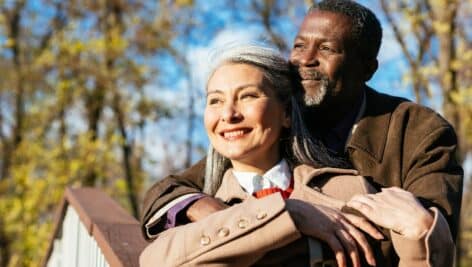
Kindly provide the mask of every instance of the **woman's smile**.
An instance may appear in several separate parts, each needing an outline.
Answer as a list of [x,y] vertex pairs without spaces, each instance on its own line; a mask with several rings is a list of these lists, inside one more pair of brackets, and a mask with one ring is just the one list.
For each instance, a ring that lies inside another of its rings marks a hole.
[[239,129],[223,130],[220,135],[226,140],[231,141],[240,139],[244,137],[252,131],[252,129],[250,128],[237,128]]
[[207,88],[207,102],[204,117],[205,126],[211,143],[216,151],[231,160],[233,166],[250,163],[271,166],[279,160],[279,139],[282,128],[290,126],[283,123],[287,121],[286,109],[274,92],[273,86],[267,81],[262,70],[257,67],[246,64],[226,64],[217,68],[209,80]]

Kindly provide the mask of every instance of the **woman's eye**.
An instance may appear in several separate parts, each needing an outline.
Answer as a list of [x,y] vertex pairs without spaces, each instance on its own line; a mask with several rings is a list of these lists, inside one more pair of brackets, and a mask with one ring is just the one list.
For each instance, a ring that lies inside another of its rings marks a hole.
[[243,99],[250,99],[257,98],[258,95],[255,93],[248,93],[241,95],[240,98]]
[[218,104],[222,102],[222,100],[217,98],[210,98],[207,100],[207,104],[210,105],[214,105]]
[[297,49],[302,49],[304,46],[304,44],[302,43],[295,43],[293,47],[294,49],[299,50]]

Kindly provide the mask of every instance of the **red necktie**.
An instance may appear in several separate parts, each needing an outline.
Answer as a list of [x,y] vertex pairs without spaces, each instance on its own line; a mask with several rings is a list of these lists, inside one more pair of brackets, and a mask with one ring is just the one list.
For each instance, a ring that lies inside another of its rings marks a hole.
[[263,189],[253,193],[253,196],[257,198],[261,198],[272,194],[278,192],[280,192],[283,198],[286,199],[289,197],[293,190],[293,179],[292,177],[289,187],[285,190],[283,190],[279,188],[273,187],[265,189]]

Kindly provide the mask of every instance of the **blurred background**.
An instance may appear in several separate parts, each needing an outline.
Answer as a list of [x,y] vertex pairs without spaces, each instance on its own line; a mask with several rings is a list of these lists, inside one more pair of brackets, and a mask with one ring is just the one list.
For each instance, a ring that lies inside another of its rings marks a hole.
[[[52,229],[53,219],[66,186],[93,186],[105,191],[135,216],[139,215],[143,194],[151,184],[169,174],[189,166],[204,155],[208,142],[202,125],[205,67],[214,47],[230,41],[258,40],[277,47],[288,55],[298,26],[312,1],[294,0],[220,0],[216,1],[194,0],[0,0],[0,267],[38,266],[47,248]],[[404,97],[430,107],[442,114],[455,126],[460,142],[458,154],[466,172],[460,234],[458,238],[459,266],[472,266],[472,185],[470,181],[472,166],[472,6],[471,0],[365,0],[360,2],[374,11],[381,20],[384,30],[383,42],[379,57],[380,67],[369,85],[382,92]]]

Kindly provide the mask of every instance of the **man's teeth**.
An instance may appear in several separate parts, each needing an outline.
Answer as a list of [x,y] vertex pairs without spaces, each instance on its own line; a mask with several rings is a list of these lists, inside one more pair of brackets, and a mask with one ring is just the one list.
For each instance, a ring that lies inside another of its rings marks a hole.
[[244,132],[243,130],[239,130],[237,131],[225,132],[224,135],[225,138],[234,138],[240,136],[241,136],[245,133]]

